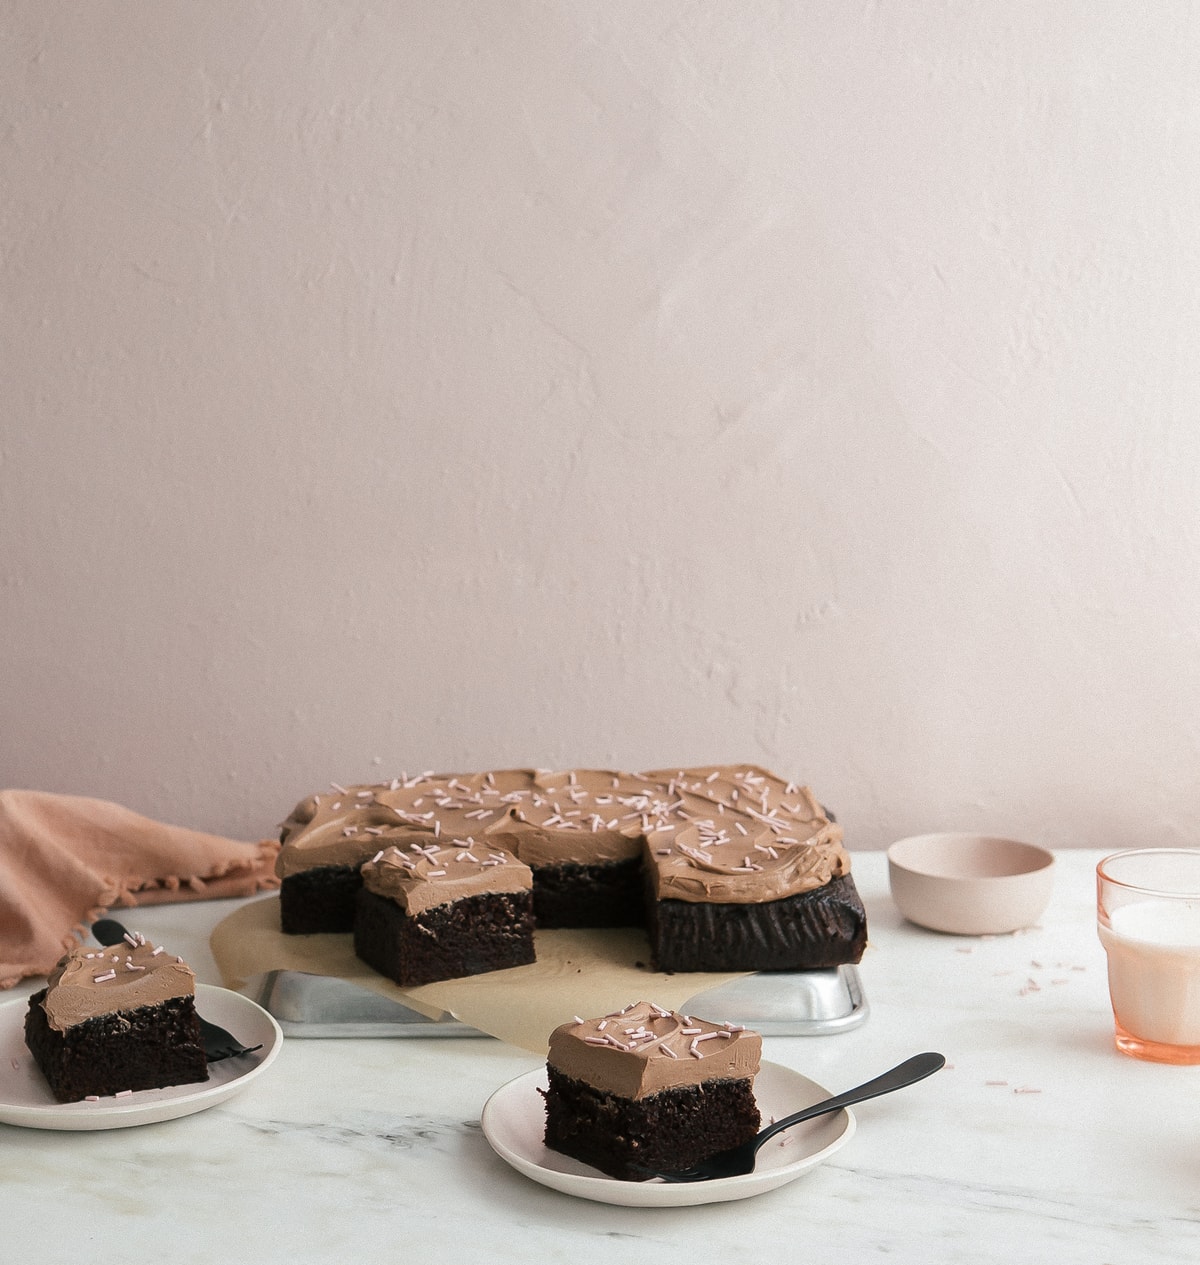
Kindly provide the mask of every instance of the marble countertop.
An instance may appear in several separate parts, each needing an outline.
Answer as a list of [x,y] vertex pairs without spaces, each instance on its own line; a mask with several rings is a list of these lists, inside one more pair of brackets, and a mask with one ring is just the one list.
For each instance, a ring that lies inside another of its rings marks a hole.
[[[1194,1261],[1200,1256],[1200,1069],[1138,1063],[1113,1049],[1103,954],[1094,931],[1094,868],[1099,852],[1060,852],[1053,900],[1040,927],[1013,935],[975,939],[927,933],[901,920],[891,899],[883,854],[854,853],[854,875],[870,916],[871,943],[860,969],[871,1011],[865,1025],[837,1035],[764,1039],[764,1055],[838,1092],[923,1049],[944,1051],[948,1068],[915,1087],[856,1107],[857,1133],[831,1160],[789,1185],[747,1200],[692,1208],[629,1209],[572,1198],[529,1181],[494,1156],[480,1130],[480,1109],[496,1087],[540,1065],[536,1057],[489,1038],[287,1039],[274,1066],[239,1095],[200,1114],[131,1129],[74,1133],[0,1126],[0,1199],[7,1260],[165,1258],[178,1265],[194,1262],[340,1262],[401,1254],[432,1262],[471,1257],[503,1263],[585,1260],[601,1246],[661,1264],[748,1250],[752,1259],[903,1263],[1053,1261],[1056,1265]],[[137,926],[188,957],[203,982],[221,983],[207,945],[207,932],[239,902],[223,901],[140,909]],[[39,982],[28,980],[0,1000],[29,994]]]

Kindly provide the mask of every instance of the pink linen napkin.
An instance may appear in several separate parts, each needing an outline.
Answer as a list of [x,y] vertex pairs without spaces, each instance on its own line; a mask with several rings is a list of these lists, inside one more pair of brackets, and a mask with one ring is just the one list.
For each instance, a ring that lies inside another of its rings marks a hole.
[[0,790],[0,988],[10,987],[24,977],[46,975],[65,951],[74,946],[89,924],[113,905],[126,906],[198,899],[244,896],[279,885],[273,869],[278,842],[240,842],[153,821],[116,804],[96,799],[23,790]]

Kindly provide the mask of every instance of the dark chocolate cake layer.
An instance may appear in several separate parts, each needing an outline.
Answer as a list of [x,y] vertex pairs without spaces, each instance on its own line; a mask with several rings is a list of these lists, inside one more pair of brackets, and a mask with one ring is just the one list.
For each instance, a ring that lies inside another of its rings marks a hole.
[[820,969],[859,962],[865,949],[867,936],[866,913],[850,875],[835,878],[821,888],[773,901],[754,904],[692,902],[673,899],[647,902],[648,931],[656,969],[663,971],[756,971]]
[[640,1099],[627,1099],[597,1090],[550,1067],[545,1098],[547,1115],[545,1145],[624,1181],[645,1179],[638,1166],[667,1172],[687,1168],[718,1152],[750,1140],[759,1130],[760,1115],[749,1079],[722,1079],[664,1090]]
[[46,994],[45,988],[31,997],[25,1023],[26,1043],[59,1103],[78,1101],[92,1095],[106,1096],[129,1090],[140,1090],[206,1081],[209,1077],[193,997],[177,997],[159,1004],[90,1018],[62,1032],[49,1026],[42,1004]]
[[374,969],[403,987],[468,976],[534,962],[533,903],[531,891],[489,893],[471,896],[409,916],[396,902],[364,889],[358,893],[354,930],[355,954]]
[[535,920],[539,928],[589,928],[641,926],[645,921],[642,867],[640,857],[616,862],[587,864],[573,862],[537,867],[533,870]]
[[280,913],[281,929],[285,934],[348,933],[353,927],[356,896],[362,885],[359,867],[347,865],[318,867],[283,877],[280,887]]

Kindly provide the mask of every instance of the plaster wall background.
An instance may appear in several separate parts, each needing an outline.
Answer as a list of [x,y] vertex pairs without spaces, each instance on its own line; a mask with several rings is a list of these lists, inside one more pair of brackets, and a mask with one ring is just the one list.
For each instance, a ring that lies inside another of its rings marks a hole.
[[974,828],[1065,846],[1197,842],[1200,705],[1200,15],[1187,3],[1138,4],[639,2],[72,3],[0,4],[0,784],[103,796],[166,820],[247,838],[265,836],[303,793],[407,769],[757,761],[815,787],[861,848],[927,829]]

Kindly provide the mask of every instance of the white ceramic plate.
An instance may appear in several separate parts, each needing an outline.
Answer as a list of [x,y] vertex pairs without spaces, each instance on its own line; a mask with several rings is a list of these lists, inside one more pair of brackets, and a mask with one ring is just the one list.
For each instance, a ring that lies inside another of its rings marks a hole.
[[[630,1182],[612,1179],[593,1168],[544,1147],[545,1109],[540,1092],[548,1082],[543,1068],[513,1080],[492,1094],[482,1113],[482,1130],[496,1153],[518,1171],[537,1182],[567,1194],[611,1204],[646,1207],[678,1207],[742,1199],[768,1191],[795,1180],[830,1157],[851,1139],[856,1121],[849,1108],[805,1122],[769,1141],[759,1153],[753,1174],[698,1183]],[[822,1086],[795,1071],[765,1061],[755,1081],[755,1093],[764,1124],[831,1096]]]
[[206,1019],[229,1030],[246,1046],[262,1045],[261,1051],[212,1064],[207,1082],[137,1092],[121,1097],[105,1097],[96,1102],[57,1103],[24,1042],[24,1019],[29,1005],[26,997],[0,1004],[0,1122],[25,1127],[75,1131],[121,1128],[173,1119],[207,1109],[230,1098],[267,1070],[281,1049],[282,1032],[271,1015],[244,996],[218,987],[196,984],[196,1006]]

